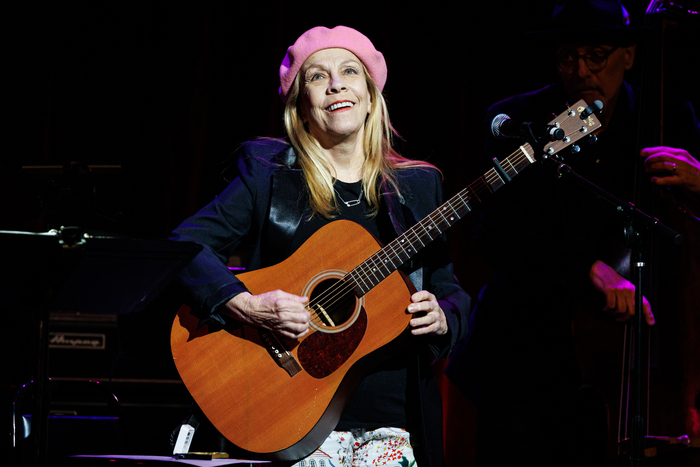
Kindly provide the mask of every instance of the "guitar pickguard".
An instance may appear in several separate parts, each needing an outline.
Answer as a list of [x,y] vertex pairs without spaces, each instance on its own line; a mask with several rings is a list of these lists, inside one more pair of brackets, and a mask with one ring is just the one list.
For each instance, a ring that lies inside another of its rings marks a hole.
[[337,333],[327,333],[318,331],[309,336],[301,342],[298,349],[297,356],[302,367],[310,376],[319,379],[326,377],[335,371],[350,358],[362,340],[367,328],[367,316],[365,311],[362,307],[359,314],[352,326],[345,330]]

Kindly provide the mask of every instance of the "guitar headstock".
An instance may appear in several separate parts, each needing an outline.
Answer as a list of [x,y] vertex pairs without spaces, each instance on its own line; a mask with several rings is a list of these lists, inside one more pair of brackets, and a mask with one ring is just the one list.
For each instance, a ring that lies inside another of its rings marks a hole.
[[544,146],[544,152],[548,155],[554,155],[585,137],[592,136],[592,133],[602,126],[595,112],[600,110],[597,105],[589,107],[583,99],[581,99],[573,105],[549,122],[549,125],[562,129],[565,135],[564,139],[550,142]]

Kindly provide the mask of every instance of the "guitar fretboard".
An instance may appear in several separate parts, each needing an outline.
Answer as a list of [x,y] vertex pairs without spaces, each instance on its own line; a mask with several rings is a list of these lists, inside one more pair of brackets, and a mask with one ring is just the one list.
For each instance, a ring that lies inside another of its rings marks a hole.
[[[369,291],[421,250],[470,212],[480,202],[503,186],[506,182],[494,167],[474,182],[454,196],[416,224],[347,274],[344,279],[347,283],[351,284],[357,296],[361,297]],[[529,144],[525,144],[501,162],[501,167],[511,179],[535,161],[533,149]]]

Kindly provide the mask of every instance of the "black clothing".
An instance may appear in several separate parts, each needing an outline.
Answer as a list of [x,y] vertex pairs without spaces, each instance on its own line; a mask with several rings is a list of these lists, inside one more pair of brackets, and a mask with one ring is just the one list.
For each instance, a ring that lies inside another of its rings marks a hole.
[[[206,320],[225,320],[216,313],[218,307],[247,288],[227,269],[225,262],[238,245],[247,239],[253,242],[248,269],[252,270],[278,263],[292,254],[303,240],[295,235],[311,216],[301,172],[295,164],[296,156],[290,145],[280,141],[266,140],[246,143],[242,148],[239,163],[239,176],[211,203],[176,229],[171,238],[184,241],[196,241],[205,248],[180,275],[178,280],[190,295],[189,303]],[[436,296],[446,316],[449,330],[445,336],[418,338],[404,357],[407,363],[405,384],[409,411],[407,423],[418,462],[422,466],[442,466],[442,417],[439,391],[430,366],[436,359],[447,355],[466,332],[466,318],[471,300],[455,281],[443,235],[406,266],[417,289],[426,289]],[[385,236],[381,218],[386,217],[391,221],[392,237],[403,232],[418,219],[423,218],[443,202],[438,171],[421,168],[408,168],[397,171],[402,196],[392,193],[383,193],[382,200],[385,214],[377,218],[379,237]]]
[[[624,276],[627,250],[623,246],[622,229],[613,207],[570,180],[557,178],[549,167],[534,164],[481,206],[481,223],[477,235],[480,249],[496,270],[493,277],[481,292],[475,309],[471,316],[468,337],[455,351],[447,371],[448,375],[479,407],[477,461],[517,459],[525,452],[537,452],[539,461],[556,463],[571,452],[570,402],[581,382],[572,340],[572,311],[576,302],[598,300],[602,310],[605,299],[590,285],[589,270],[595,261],[600,260],[615,268]],[[608,126],[593,146],[582,145],[580,154],[565,156],[565,161],[577,173],[621,199],[633,200],[635,166],[641,159],[636,150],[637,92],[625,82]],[[487,111],[487,124],[496,114],[505,113],[514,119],[546,123],[563,110],[568,99],[562,85],[552,85],[530,93],[514,96],[496,104]],[[678,114],[677,135],[668,135],[666,144],[694,151],[700,140],[697,121],[691,113]],[[487,144],[487,159],[507,156],[520,142],[490,140]],[[552,459],[542,459],[539,453],[550,453]],[[504,437],[510,441],[500,445]]]

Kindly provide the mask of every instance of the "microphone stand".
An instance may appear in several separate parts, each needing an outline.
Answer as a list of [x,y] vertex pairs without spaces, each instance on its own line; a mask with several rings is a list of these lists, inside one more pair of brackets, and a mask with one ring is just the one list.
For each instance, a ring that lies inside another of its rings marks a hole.
[[568,166],[546,154],[541,157],[541,163],[554,168],[559,178],[567,178],[577,183],[616,207],[617,212],[623,217],[623,231],[626,247],[631,249],[632,266],[630,279],[635,288],[635,314],[633,318],[633,328],[636,332],[636,337],[634,344],[634,357],[633,364],[636,369],[636,373],[633,386],[634,403],[630,443],[630,460],[632,466],[640,466],[644,460],[645,424],[642,408],[642,370],[643,366],[641,338],[643,329],[643,305],[642,276],[646,265],[643,256],[642,250],[647,234],[657,234],[660,238],[678,245],[683,241],[682,235],[662,223],[658,220],[637,209],[632,203],[622,201],[576,173]]

